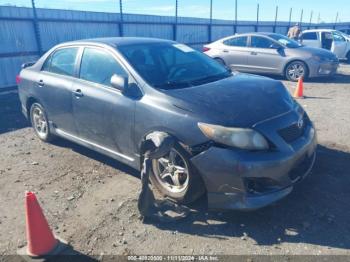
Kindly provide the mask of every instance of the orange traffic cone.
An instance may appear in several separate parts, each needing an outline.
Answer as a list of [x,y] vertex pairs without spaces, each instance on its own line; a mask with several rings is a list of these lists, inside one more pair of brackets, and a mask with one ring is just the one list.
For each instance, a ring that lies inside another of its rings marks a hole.
[[60,253],[68,246],[55,238],[51,230],[45,217],[34,193],[32,192],[26,192],[25,209],[26,207],[26,233],[28,245],[24,249],[18,250],[18,254],[33,257],[43,257],[49,255],[56,255]]
[[294,93],[293,97],[296,98],[304,98],[303,93],[303,77],[300,77],[298,81],[297,87]]

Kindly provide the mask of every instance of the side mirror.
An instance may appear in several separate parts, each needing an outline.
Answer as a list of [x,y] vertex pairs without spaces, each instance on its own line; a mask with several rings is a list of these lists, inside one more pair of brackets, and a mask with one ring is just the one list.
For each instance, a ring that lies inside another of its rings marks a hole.
[[277,50],[283,48],[281,46],[275,43],[274,43],[272,44],[271,44],[270,48],[272,49],[276,49]]
[[126,88],[128,84],[128,79],[127,77],[114,74],[111,78],[111,86],[121,91],[124,91]]

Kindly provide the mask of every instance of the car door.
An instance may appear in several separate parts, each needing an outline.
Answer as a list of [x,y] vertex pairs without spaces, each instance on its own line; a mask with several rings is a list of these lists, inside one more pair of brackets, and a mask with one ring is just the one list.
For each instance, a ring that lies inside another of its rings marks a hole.
[[112,87],[110,83],[111,77],[115,74],[128,78],[131,85],[132,78],[117,60],[112,52],[103,48],[97,47],[85,47],[81,57],[79,80],[74,84],[73,103],[73,109],[76,126],[79,134],[79,138],[85,142],[105,151],[122,158],[122,160],[133,161],[132,144],[134,132],[134,120],[135,100],[131,97],[126,96],[119,90]]
[[48,116],[50,123],[56,128],[63,130],[72,134],[76,134],[75,124],[73,119],[72,100],[72,92],[74,83],[76,79],[76,68],[77,56],[79,49],[78,47],[64,47],[56,50],[48,57],[43,66],[36,84],[38,88],[38,98],[44,107]]
[[333,42],[333,36],[331,32],[322,32],[321,35],[321,47],[324,49],[330,50],[331,51],[332,50]]
[[231,69],[240,71],[244,72],[246,70],[247,66],[247,57],[248,53],[247,46],[247,41],[248,37],[246,36],[236,36],[229,39],[227,39],[222,42],[223,46],[221,52],[221,56],[225,62],[225,64],[229,66]]
[[278,44],[267,37],[259,36],[254,36],[254,35],[250,37],[248,60],[249,71],[253,72],[262,73],[280,73],[284,63],[285,58],[282,53],[283,49],[276,48],[277,46],[283,48]]
[[316,32],[304,32],[302,35],[302,42],[304,45],[316,48],[320,48],[321,46],[321,41],[318,36],[318,33]]
[[347,47],[348,43],[345,38],[340,34],[336,32],[332,32],[333,40],[331,51],[336,54],[338,58],[342,59],[346,58],[347,52]]

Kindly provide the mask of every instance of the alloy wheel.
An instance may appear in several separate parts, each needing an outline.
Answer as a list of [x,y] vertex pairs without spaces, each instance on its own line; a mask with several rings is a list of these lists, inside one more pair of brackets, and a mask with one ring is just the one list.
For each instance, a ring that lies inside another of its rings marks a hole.
[[43,111],[40,107],[36,106],[34,106],[34,107],[32,110],[32,116],[33,126],[39,137],[43,138],[47,137],[48,133],[48,124],[45,116]]
[[286,71],[289,78],[290,79],[294,81],[297,81],[299,78],[304,77],[305,77],[305,67],[302,63],[298,62],[293,62],[295,63],[292,63],[288,66]]
[[187,164],[185,160],[175,149],[171,149],[169,154],[159,159],[153,161],[153,170],[155,177],[161,186],[165,188],[168,192],[177,193],[183,192],[188,189],[189,179],[189,169]]

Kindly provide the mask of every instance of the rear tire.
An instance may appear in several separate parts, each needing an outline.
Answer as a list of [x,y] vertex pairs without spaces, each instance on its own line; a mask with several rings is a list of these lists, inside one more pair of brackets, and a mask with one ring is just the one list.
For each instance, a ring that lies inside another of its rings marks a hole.
[[284,74],[286,79],[293,82],[297,82],[301,76],[305,81],[308,77],[308,68],[306,64],[304,62],[300,61],[294,61],[292,62],[291,62],[286,66]]
[[[176,143],[172,149],[170,154],[160,159],[152,160],[152,171],[150,177],[151,182],[160,193],[162,195],[168,197],[178,203],[188,204],[193,202],[203,195],[205,192],[205,186],[200,176],[196,171],[189,160],[191,156],[180,144]],[[173,178],[176,176],[176,171],[177,173],[177,179]],[[169,157],[171,153],[173,157]]]
[[39,139],[45,142],[49,142],[53,140],[54,136],[51,134],[48,120],[47,115],[43,107],[40,103],[35,102],[31,105],[30,110],[30,119],[31,123],[36,135],[40,138]]

